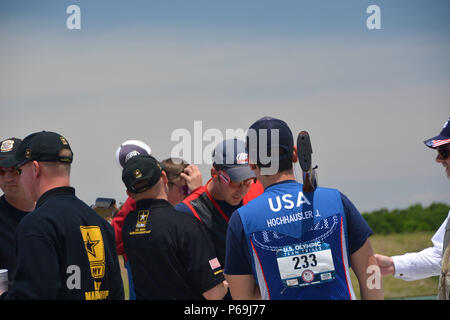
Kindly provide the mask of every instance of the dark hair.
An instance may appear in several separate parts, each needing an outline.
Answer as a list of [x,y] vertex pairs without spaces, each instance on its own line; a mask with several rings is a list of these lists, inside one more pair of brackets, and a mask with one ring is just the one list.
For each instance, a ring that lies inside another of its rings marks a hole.
[[[293,170],[292,154],[289,158],[289,155],[287,158],[281,157],[282,159],[278,161],[278,169],[277,173]],[[268,168],[272,166],[272,161],[270,161],[266,164],[261,163],[259,158],[256,164],[256,165],[261,168]],[[287,151],[283,148],[279,148],[279,156],[283,156],[283,155],[287,154]],[[271,150],[267,150],[267,157],[271,157]]]

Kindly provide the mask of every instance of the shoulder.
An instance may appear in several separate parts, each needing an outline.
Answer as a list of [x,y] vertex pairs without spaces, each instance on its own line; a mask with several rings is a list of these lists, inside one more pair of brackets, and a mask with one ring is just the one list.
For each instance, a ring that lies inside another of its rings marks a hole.
[[182,203],[188,203],[193,200],[197,199],[198,197],[206,191],[206,188],[207,184],[196,189],[183,200]]
[[189,205],[183,202],[181,202],[175,206],[175,209],[181,213],[181,212],[186,213],[191,213],[192,211],[190,207],[188,206]]
[[201,223],[192,215],[191,211],[186,211],[178,210],[178,204],[176,208],[171,205],[168,205],[158,209],[160,211],[156,217],[158,219],[165,222],[168,226],[170,225],[180,230],[188,230],[199,225]]
[[231,231],[232,233],[239,234],[243,231],[243,228],[241,216],[239,212],[240,209],[242,209],[242,206],[241,208],[233,212],[233,214],[232,214],[228,224],[228,231]]
[[182,212],[188,214],[192,216],[196,216],[197,214],[195,210],[191,204],[191,201],[193,201],[199,198],[206,190],[206,185],[203,186],[198,188],[181,202],[175,206],[175,208],[178,212]]

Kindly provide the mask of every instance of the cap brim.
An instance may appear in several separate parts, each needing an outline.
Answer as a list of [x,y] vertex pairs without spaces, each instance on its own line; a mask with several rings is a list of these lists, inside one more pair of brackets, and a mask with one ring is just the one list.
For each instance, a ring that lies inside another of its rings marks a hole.
[[231,180],[235,182],[239,182],[250,178],[255,178],[256,176],[253,171],[252,171],[248,165],[238,165],[240,166],[236,166],[226,167],[222,168],[229,176]]
[[9,156],[0,157],[0,167],[6,167],[4,168],[10,167],[14,167],[19,163],[15,157],[14,155],[7,155]]
[[442,136],[438,136],[434,137],[424,141],[424,143],[426,146],[434,149],[440,146],[450,143],[450,137]]

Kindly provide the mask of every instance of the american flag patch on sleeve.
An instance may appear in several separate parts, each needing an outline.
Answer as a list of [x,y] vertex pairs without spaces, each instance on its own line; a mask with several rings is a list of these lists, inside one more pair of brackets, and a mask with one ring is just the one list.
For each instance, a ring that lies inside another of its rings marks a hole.
[[212,270],[216,270],[215,269],[221,268],[221,265],[217,258],[218,257],[214,258],[210,260],[209,259],[209,263],[210,265]]
[[209,263],[214,275],[217,275],[223,272],[223,270],[220,263],[216,257],[210,260],[209,259]]

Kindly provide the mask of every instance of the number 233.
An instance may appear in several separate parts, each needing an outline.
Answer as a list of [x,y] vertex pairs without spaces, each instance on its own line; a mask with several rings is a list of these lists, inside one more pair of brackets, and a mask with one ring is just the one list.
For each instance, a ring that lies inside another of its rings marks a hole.
[[295,263],[294,269],[296,270],[304,268],[313,267],[317,266],[316,254],[310,254],[308,255],[294,256],[292,259]]

